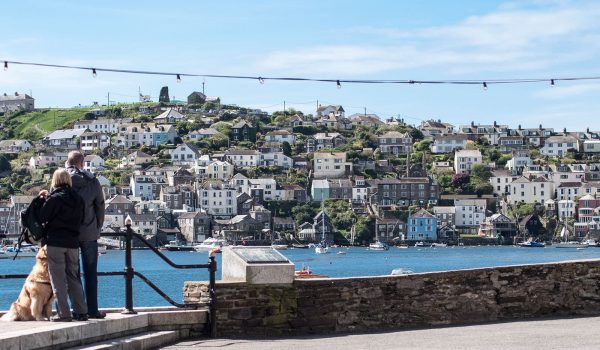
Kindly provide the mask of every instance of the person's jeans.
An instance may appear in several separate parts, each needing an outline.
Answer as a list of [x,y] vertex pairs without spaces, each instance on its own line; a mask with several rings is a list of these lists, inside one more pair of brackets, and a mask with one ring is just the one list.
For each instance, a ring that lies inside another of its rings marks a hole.
[[79,243],[81,251],[81,260],[84,277],[84,284],[85,296],[89,315],[94,315],[98,314],[98,299],[97,301],[98,294],[97,289],[98,285],[97,278],[98,249],[98,245],[97,241],[80,241]]

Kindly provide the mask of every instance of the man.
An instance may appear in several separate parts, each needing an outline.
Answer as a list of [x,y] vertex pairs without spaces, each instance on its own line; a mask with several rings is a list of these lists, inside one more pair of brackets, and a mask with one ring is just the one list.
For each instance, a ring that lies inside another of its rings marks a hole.
[[84,286],[89,318],[104,318],[106,314],[99,311],[98,306],[97,277],[98,245],[97,241],[100,236],[100,232],[103,225],[105,210],[104,196],[99,181],[93,174],[88,171],[84,170],[84,157],[82,153],[78,151],[71,151],[68,156],[65,166],[71,177],[72,181],[72,188],[82,197],[85,204],[85,208],[84,221],[80,227],[79,244],[81,251],[81,257],[84,276]]

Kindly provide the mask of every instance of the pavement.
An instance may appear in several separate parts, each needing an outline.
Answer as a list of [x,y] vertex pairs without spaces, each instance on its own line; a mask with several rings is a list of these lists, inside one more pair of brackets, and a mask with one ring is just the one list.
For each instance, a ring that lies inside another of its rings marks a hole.
[[204,339],[183,341],[163,349],[176,350],[190,349],[263,350],[280,350],[287,349],[300,350],[323,349],[331,350],[366,349],[386,350],[391,349],[479,349],[491,350],[524,349],[530,350],[541,349],[600,349],[600,317],[583,317],[579,318],[568,318],[533,320],[446,327],[365,334],[349,334],[326,336],[310,336],[269,339]]

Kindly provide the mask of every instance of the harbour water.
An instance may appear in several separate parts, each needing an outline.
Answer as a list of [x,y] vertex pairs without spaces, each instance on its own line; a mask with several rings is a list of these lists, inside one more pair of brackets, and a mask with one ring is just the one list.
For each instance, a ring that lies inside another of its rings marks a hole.
[[[313,249],[289,249],[281,252],[299,268],[307,266],[316,273],[333,277],[348,277],[390,275],[393,269],[416,272],[426,272],[537,263],[587,259],[600,259],[600,248],[572,249],[558,249],[550,246],[543,248],[526,248],[507,246],[457,246],[451,247],[401,249],[392,247],[387,251],[371,251],[363,247],[341,248],[332,248],[328,254],[315,254]],[[132,252],[134,269],[144,274],[176,301],[181,302],[184,281],[197,280],[208,280],[208,273],[207,269],[193,270],[177,270],[168,265],[150,251],[138,250]],[[99,277],[100,307],[124,307],[124,279],[120,275],[109,277]],[[142,281],[134,278],[134,306],[164,306],[169,304],[165,301]],[[17,297],[24,281],[0,279],[0,310],[6,310]],[[0,259],[0,274],[24,274],[29,273],[34,262],[33,258],[21,258],[16,260],[8,259]],[[99,271],[124,271],[124,251],[109,251],[99,257]],[[207,253],[189,252],[166,252],[167,256],[176,263],[183,264],[207,263]],[[217,256],[219,270],[216,279],[220,279],[221,258]]]

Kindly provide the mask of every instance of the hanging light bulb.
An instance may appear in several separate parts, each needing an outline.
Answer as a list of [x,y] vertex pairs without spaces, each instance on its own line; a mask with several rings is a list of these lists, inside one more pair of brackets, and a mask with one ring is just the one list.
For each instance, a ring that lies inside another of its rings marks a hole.
[[342,87],[340,82],[338,79],[337,82],[337,89],[342,89],[340,88]]
[[264,78],[260,77],[258,77],[258,80],[260,84],[264,84],[265,83]]
[[97,73],[95,68],[92,68],[92,74],[95,79],[97,77]]
[[176,78],[177,83],[180,83],[181,82],[181,78],[179,73],[178,75],[177,73]]
[[483,88],[486,92],[487,91],[488,87],[486,82],[483,82]]
[[4,71],[7,71],[8,69],[8,62],[6,61],[4,61]]
[[554,87],[555,85],[555,80],[553,79],[551,79],[550,84],[551,87]]

